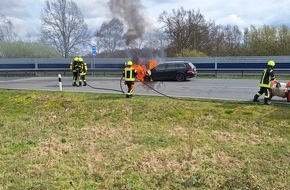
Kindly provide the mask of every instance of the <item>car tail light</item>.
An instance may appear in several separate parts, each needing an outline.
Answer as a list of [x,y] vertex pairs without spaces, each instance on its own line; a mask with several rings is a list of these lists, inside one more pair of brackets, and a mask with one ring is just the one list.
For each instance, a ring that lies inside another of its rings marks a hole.
[[189,73],[195,73],[195,69],[193,68],[191,69],[190,69],[186,72]]

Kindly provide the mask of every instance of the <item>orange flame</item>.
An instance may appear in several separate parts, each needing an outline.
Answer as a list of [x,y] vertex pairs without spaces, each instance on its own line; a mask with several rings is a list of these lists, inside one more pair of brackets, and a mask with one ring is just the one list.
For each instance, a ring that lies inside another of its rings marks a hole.
[[151,60],[150,59],[149,64],[147,68],[145,64],[134,64],[133,67],[137,72],[137,76],[136,77],[137,81],[144,81],[144,78],[147,76],[149,76],[148,71],[149,70],[151,70],[157,66],[157,60]]
[[145,76],[147,75],[146,73],[147,69],[145,65],[134,64],[133,66],[136,71],[137,71],[137,75],[136,77],[137,81],[144,81]]
[[157,60],[150,60],[149,65],[149,69],[151,70],[156,67],[158,63]]

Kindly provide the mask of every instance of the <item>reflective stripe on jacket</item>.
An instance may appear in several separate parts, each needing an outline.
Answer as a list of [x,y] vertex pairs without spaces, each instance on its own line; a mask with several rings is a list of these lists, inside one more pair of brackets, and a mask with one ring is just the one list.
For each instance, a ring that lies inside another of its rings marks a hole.
[[70,70],[73,70],[73,62],[71,62],[70,65]]
[[268,69],[264,69],[264,71],[261,77],[260,82],[260,87],[263,87],[270,88],[270,81],[275,79],[274,72],[272,68],[270,67],[266,68]]
[[81,73],[79,74],[83,75],[86,75],[87,69],[87,64],[85,63],[84,62],[81,66]]
[[127,81],[131,81],[131,82],[135,81],[135,77],[137,74],[136,70],[132,67],[125,67],[123,72],[124,80]]

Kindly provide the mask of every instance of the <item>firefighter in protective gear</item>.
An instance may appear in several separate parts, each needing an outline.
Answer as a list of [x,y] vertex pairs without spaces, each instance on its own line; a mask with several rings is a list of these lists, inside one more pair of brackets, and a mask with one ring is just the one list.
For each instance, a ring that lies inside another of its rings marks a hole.
[[263,94],[265,94],[264,97],[264,104],[268,105],[270,104],[269,99],[270,101],[270,85],[271,81],[276,81],[273,69],[275,65],[275,62],[272,60],[270,60],[267,65],[267,67],[263,72],[260,81],[260,89],[257,94],[255,94],[253,101],[255,102],[259,102],[258,98]]
[[126,98],[131,98],[133,93],[134,87],[135,77],[137,76],[137,72],[133,66],[133,62],[132,61],[128,61],[128,62],[124,64],[126,65],[123,71],[123,75],[125,82],[126,86],[127,84],[128,90],[126,94]]
[[88,64],[83,61],[83,58],[79,57],[79,61],[81,64],[80,75],[79,86],[80,86],[82,85],[82,81],[83,82],[83,86],[86,86],[87,85],[86,81],[87,65]]
[[77,86],[77,83],[75,82],[79,81],[79,76],[80,68],[79,57],[75,57],[73,61],[73,62],[70,63],[70,69],[73,73],[73,84],[71,85],[76,86]]

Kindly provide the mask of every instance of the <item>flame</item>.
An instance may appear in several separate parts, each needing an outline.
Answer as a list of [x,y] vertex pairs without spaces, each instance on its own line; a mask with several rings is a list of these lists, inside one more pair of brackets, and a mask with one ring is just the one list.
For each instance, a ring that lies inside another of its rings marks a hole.
[[149,65],[149,69],[151,70],[156,67],[158,63],[157,60],[150,60]]
[[147,75],[148,76],[150,77],[149,73],[151,72],[149,71],[156,67],[158,63],[157,60],[150,60],[148,65],[147,67],[146,64],[133,64],[133,68],[137,71],[137,75],[136,77],[137,81],[144,81],[144,79]]
[[147,76],[147,72],[146,74],[147,69],[145,65],[134,64],[133,67],[137,72],[137,76],[136,77],[137,81],[144,81],[145,76]]

